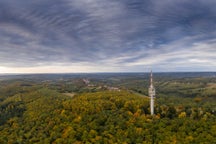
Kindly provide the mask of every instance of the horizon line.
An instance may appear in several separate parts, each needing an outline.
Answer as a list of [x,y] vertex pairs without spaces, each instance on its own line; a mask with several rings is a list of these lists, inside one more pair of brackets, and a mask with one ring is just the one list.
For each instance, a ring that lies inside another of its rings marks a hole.
[[[147,72],[146,71],[144,72],[136,71],[138,72],[123,72],[119,71],[121,72],[56,72],[40,73],[0,73],[0,75],[30,75],[45,74],[113,74],[117,73],[116,74],[120,73],[124,74],[122,73],[132,73],[130,74],[137,73],[150,73],[151,71]],[[216,73],[216,71],[152,71],[153,73]]]

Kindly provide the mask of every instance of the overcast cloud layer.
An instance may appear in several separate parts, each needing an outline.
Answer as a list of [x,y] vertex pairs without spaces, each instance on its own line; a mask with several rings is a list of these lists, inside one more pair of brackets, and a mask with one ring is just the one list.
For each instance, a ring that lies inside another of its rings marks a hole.
[[48,0],[0,0],[0,72],[102,72],[115,72],[119,71],[132,72],[138,72],[145,71],[151,67],[156,71],[216,71],[216,0],[154,0],[150,1],[146,0]]

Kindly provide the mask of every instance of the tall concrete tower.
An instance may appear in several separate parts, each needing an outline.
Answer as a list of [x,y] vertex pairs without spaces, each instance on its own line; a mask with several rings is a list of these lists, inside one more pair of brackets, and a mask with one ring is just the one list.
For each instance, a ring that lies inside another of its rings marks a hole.
[[155,93],[155,89],[153,85],[153,75],[151,70],[150,79],[149,93],[150,101],[150,109],[151,115],[154,115],[154,103]]

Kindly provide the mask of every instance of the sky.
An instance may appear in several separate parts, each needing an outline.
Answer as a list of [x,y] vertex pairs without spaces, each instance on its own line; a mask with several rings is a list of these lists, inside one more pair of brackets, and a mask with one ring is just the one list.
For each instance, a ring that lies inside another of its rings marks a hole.
[[86,73],[91,72],[146,72],[151,69],[156,72],[193,71],[216,71],[216,0],[114,0],[0,0],[0,73],[71,73],[82,72]]

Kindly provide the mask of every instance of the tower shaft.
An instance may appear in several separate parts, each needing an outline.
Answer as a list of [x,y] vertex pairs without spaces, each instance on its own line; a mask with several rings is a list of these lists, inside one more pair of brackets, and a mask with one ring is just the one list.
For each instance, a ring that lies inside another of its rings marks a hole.
[[154,98],[152,96],[150,99],[150,107],[151,115],[154,115]]
[[150,79],[149,93],[150,101],[150,109],[151,115],[154,115],[154,103],[155,93],[155,89],[153,85],[153,75],[151,70]]

